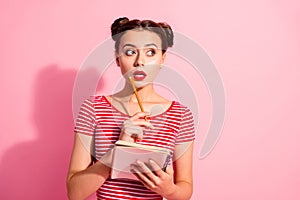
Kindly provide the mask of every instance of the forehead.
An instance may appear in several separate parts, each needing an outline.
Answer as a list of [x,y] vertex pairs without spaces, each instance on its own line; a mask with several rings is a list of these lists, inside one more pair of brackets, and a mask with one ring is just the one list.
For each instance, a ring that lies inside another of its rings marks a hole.
[[127,30],[123,35],[120,40],[120,48],[121,48],[126,44],[131,44],[139,48],[143,47],[148,44],[154,44],[158,46],[159,48],[163,45],[162,44],[161,40],[157,33],[146,30]]

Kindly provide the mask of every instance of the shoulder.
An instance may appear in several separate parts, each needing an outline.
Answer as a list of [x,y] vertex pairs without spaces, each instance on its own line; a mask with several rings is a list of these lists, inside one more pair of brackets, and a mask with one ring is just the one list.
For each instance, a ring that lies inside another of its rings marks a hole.
[[93,104],[101,102],[106,101],[106,97],[103,95],[91,95],[91,96],[85,99],[84,102],[88,102]]
[[104,95],[93,95],[88,98],[84,99],[83,104],[82,102],[82,106],[88,106],[94,108],[98,106],[109,106],[109,102],[108,101]]
[[173,101],[173,106],[174,110],[177,110],[183,113],[190,112],[191,112],[191,111],[187,105],[183,104],[178,101]]

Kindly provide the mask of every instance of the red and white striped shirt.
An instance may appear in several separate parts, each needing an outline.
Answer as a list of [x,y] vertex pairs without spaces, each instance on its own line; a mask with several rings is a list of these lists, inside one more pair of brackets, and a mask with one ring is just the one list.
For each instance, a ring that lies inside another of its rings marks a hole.
[[[94,135],[95,145],[95,156],[98,161],[108,150],[112,148],[119,137],[123,122],[130,117],[119,111],[107,100],[105,96],[94,96],[90,99],[85,100],[81,107],[76,123],[75,132],[93,137]],[[147,117],[155,128],[156,129],[145,129],[142,137],[144,138],[137,143],[153,146],[167,148],[173,152],[175,145],[192,141],[195,138],[193,117],[191,111],[186,107],[173,100],[171,106],[164,112],[158,115]],[[112,179],[109,177],[97,191],[97,199],[112,199],[116,200],[123,199],[162,199],[161,196],[148,189],[139,181],[126,179]]]

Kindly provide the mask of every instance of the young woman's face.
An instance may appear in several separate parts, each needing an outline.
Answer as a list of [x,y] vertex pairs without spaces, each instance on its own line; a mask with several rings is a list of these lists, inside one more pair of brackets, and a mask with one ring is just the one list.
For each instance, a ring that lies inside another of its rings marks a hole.
[[165,54],[166,53],[162,54],[162,42],[159,36],[155,33],[150,31],[144,30],[129,30],[121,37],[118,52],[116,52],[116,61],[118,66],[119,66],[124,77],[127,79],[131,76],[134,80],[136,87],[141,87],[149,83],[152,83],[155,78],[165,59]]

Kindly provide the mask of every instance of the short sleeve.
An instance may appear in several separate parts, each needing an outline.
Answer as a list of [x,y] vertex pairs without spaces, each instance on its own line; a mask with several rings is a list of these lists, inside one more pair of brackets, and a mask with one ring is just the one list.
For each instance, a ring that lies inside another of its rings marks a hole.
[[81,106],[80,111],[76,120],[75,128],[74,129],[75,133],[78,133],[90,136],[93,136],[96,124],[95,119],[95,111],[93,102],[89,99],[86,99]]
[[193,115],[189,108],[185,107],[185,108],[182,114],[183,115],[182,118],[175,144],[180,144],[193,141],[195,139],[195,135],[194,122]]

